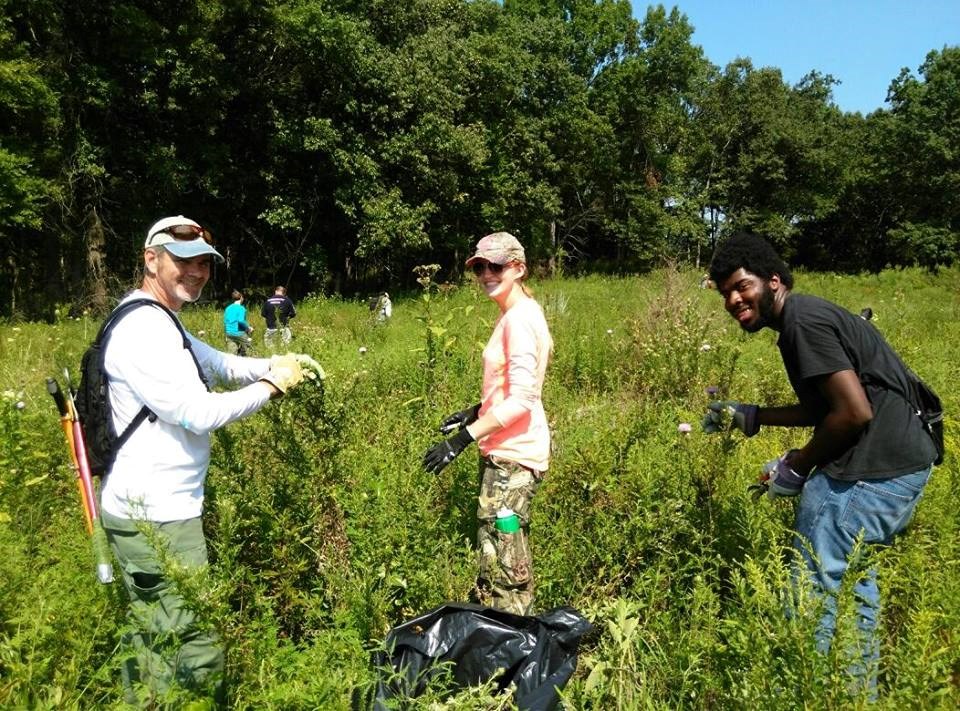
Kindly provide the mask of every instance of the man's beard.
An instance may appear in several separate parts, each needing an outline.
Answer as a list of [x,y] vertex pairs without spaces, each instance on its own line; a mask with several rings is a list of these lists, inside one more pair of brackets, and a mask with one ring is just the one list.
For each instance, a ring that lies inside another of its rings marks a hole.
[[181,284],[177,290],[177,295],[184,303],[192,303],[198,301],[202,293],[203,286],[193,294],[192,289],[191,289]]
[[762,294],[757,303],[757,317],[755,321],[750,324],[746,324],[742,325],[743,330],[750,333],[754,333],[768,326],[772,323],[774,315],[774,294],[768,285],[764,285]]

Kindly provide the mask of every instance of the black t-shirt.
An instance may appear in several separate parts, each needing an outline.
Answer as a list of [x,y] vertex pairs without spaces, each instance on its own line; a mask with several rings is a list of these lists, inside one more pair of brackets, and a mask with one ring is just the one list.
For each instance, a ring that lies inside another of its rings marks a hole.
[[286,295],[274,295],[267,299],[261,310],[261,316],[265,318],[267,329],[277,329],[277,315],[282,326],[286,326],[289,320],[295,316],[296,312],[292,301]]
[[820,465],[829,475],[842,480],[879,479],[917,471],[930,465],[936,457],[935,447],[914,410],[900,393],[910,392],[907,370],[901,360],[872,324],[823,299],[803,294],[791,294],[785,301],[782,313],[783,326],[778,345],[791,384],[801,404],[813,412],[818,427],[829,410],[828,402],[816,388],[816,377],[851,369],[858,375],[873,409],[873,418],[854,445],[834,461]]

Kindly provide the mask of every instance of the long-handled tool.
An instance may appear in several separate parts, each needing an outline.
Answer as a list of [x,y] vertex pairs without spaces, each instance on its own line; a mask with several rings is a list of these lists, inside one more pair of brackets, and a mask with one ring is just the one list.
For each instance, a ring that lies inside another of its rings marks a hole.
[[56,380],[49,377],[46,382],[47,389],[54,400],[60,416],[61,424],[67,444],[72,466],[75,473],[77,486],[83,509],[88,536],[93,534],[93,518],[88,504],[88,500],[83,482],[81,478],[79,465],[74,444],[73,422],[65,399]]
[[57,407],[67,443],[72,465],[76,473],[77,483],[83,507],[87,531],[90,536],[96,563],[97,578],[102,584],[113,582],[113,570],[108,546],[99,513],[95,489],[87,457],[85,440],[74,402],[74,394],[70,386],[69,373],[65,370],[67,386],[65,395],[54,378],[47,378],[47,388]]

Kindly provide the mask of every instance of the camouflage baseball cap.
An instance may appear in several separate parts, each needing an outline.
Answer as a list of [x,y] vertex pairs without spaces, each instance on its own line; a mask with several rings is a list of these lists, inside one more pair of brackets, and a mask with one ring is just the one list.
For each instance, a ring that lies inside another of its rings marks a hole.
[[514,236],[507,232],[496,232],[483,237],[477,244],[475,253],[466,262],[466,266],[470,266],[474,263],[481,260],[503,265],[515,261],[525,263],[525,255],[524,248]]

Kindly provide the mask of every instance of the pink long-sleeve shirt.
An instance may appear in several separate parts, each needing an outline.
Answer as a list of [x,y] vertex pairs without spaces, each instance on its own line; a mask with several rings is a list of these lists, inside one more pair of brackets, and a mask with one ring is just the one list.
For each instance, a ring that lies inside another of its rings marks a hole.
[[479,447],[482,455],[499,457],[541,472],[546,471],[549,465],[550,433],[541,398],[545,375],[553,344],[543,312],[535,300],[523,297],[498,319],[491,336],[483,351],[483,382],[480,415],[491,412],[503,428],[480,439]]

